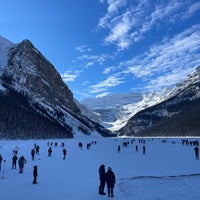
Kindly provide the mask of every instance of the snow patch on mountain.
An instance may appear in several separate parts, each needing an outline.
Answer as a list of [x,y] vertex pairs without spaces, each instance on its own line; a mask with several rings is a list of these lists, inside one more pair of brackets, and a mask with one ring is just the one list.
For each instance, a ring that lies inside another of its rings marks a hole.
[[112,126],[109,129],[112,131],[116,131],[123,127],[130,118],[140,111],[157,104],[169,98],[171,94],[170,95],[171,91],[170,88],[166,88],[159,92],[155,92],[147,93],[142,94],[142,100],[138,102],[125,105],[120,108],[118,113],[117,114],[117,120],[109,124]]
[[0,35],[0,69],[6,67],[7,63],[7,61],[8,57],[7,57],[9,49],[14,45],[13,43],[8,40],[4,38]]

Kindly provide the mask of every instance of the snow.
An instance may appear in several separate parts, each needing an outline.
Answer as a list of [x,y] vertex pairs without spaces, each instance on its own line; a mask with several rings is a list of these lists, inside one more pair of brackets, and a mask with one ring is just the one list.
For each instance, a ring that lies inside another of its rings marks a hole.
[[0,91],[4,91],[2,92],[6,91],[6,88],[2,86],[1,82],[0,84]]
[[[106,167],[111,166],[116,176],[116,184],[114,190],[115,200],[167,200],[171,199],[182,200],[200,200],[200,160],[195,160],[193,146],[181,145],[181,139],[173,138],[166,139],[168,143],[163,143],[161,138],[145,138],[146,154],[142,154],[142,147],[144,144],[139,143],[137,138],[131,145],[132,138],[110,138],[87,137],[83,138],[48,140],[24,140],[10,141],[0,140],[0,153],[6,161],[2,166],[2,170],[0,173],[1,178],[4,174],[5,178],[0,180],[0,199],[5,200],[21,199],[38,200],[44,199],[53,200],[57,199],[62,200],[68,199],[73,200],[96,200],[111,199],[106,196],[98,195],[99,178],[98,171],[99,166],[103,163]],[[18,158],[22,155],[26,158],[27,162],[25,166],[23,175],[18,173],[18,168],[12,171],[11,166],[12,151],[17,145],[19,148]],[[30,153],[35,143],[40,145],[40,155],[36,155],[36,160],[32,162]],[[48,147],[46,142],[58,142],[58,147],[53,146],[53,153],[51,158],[47,156]],[[34,165],[38,165],[38,184],[34,185],[32,183],[33,179],[32,174]],[[67,150],[67,155],[66,160],[62,160],[62,150],[61,143],[64,142]],[[90,150],[86,150],[86,145],[92,141],[96,141],[98,144],[92,144]],[[83,144],[83,150],[79,149],[78,144],[81,140]],[[129,141],[130,144],[126,147],[122,147],[122,143]],[[121,153],[117,152],[117,145],[121,145]],[[139,148],[139,152],[134,151],[137,144]],[[196,140],[194,138],[189,140]]]
[[6,66],[7,64],[7,58],[8,52],[11,46],[13,46],[13,43],[4,38],[0,35],[0,68],[2,68]]

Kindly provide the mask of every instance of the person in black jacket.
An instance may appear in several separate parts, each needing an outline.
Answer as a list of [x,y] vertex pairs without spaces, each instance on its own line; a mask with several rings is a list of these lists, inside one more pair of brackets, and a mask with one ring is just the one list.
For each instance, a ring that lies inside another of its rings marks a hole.
[[36,164],[33,168],[33,175],[34,181],[33,179],[33,184],[37,184],[37,177],[38,175],[37,166]]
[[12,169],[16,169],[16,163],[18,159],[17,155],[15,154],[12,158]]
[[66,158],[67,151],[65,147],[63,150],[63,159],[67,159]]
[[108,197],[114,197],[114,195],[113,191],[116,180],[115,179],[115,175],[111,168],[112,167],[108,167],[108,171],[106,173],[106,181],[108,192]]
[[1,170],[1,165],[3,158],[0,153],[0,172]]
[[105,166],[102,164],[99,168],[99,177],[100,181],[99,190],[99,194],[103,195],[107,194],[104,192],[105,182]]
[[195,153],[195,156],[196,160],[199,160],[199,149],[197,145],[194,149]]

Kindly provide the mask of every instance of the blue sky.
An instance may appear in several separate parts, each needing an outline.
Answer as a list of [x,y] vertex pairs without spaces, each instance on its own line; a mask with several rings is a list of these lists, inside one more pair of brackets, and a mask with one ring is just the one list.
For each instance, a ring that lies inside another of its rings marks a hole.
[[196,68],[200,63],[200,0],[84,0],[0,0],[0,35],[15,43],[21,42],[24,39],[29,39],[55,67],[78,100],[90,97],[99,97],[115,93],[144,92],[158,90],[164,87],[172,85],[182,80]]

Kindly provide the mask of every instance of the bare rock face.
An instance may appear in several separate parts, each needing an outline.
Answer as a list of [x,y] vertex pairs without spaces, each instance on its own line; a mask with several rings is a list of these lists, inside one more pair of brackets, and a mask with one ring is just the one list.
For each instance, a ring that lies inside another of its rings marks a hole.
[[33,95],[36,100],[40,100],[46,103],[53,105],[60,105],[58,106],[64,105],[72,111],[76,113],[76,112],[80,112],[73,100],[73,94],[62,80],[59,74],[55,69],[53,65],[32,45],[30,41],[24,40],[23,42],[16,46],[11,49],[9,56],[8,65],[6,69],[7,74],[12,77],[12,81],[15,83],[14,88],[18,89]]

